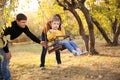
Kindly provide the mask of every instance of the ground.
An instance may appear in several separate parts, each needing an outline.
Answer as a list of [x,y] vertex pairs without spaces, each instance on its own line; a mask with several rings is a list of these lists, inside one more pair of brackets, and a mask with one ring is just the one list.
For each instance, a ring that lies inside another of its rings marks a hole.
[[[40,70],[39,66],[40,62],[40,58],[41,46],[37,44],[30,44],[14,45],[10,47],[10,49],[12,53],[12,57],[10,65],[11,74],[12,76],[12,80],[120,80],[120,46],[116,47],[113,47],[105,46],[104,42],[97,42],[96,45],[96,50],[101,54],[93,56],[90,55],[74,56],[69,52],[66,50],[62,51],[61,54],[62,63],[63,64],[59,65],[56,64],[55,55],[54,53],[48,54],[47,53],[46,60],[46,70]],[[84,48],[80,42],[80,45],[78,46],[82,46]],[[79,44],[79,41],[78,42]]]

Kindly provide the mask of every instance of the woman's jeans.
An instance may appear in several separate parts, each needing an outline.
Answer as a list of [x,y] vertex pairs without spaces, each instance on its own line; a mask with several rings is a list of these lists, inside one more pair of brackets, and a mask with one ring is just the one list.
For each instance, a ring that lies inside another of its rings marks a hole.
[[65,46],[71,53],[73,51],[71,50],[76,50],[78,47],[73,41],[65,40],[61,40],[61,42],[60,40],[58,44]]
[[[40,67],[44,67],[45,65],[45,59],[47,51],[47,48],[43,47],[42,48],[41,61]],[[60,52],[59,51],[55,51],[56,55],[57,64],[61,64]]]
[[0,48],[0,79],[9,80],[10,80],[11,75],[10,74],[9,67],[8,69],[9,61],[6,57],[6,54],[2,48]]

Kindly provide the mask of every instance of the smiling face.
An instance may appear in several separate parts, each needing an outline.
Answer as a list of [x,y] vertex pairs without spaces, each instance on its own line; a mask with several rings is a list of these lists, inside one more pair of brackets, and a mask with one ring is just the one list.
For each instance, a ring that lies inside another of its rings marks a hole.
[[60,22],[61,21],[52,21],[51,24],[52,29],[57,30],[59,28]]
[[19,13],[16,17],[16,21],[19,27],[21,28],[25,28],[27,20],[27,18],[25,14],[21,13]]
[[16,21],[20,28],[25,28],[27,20],[19,20],[21,21],[16,20]]

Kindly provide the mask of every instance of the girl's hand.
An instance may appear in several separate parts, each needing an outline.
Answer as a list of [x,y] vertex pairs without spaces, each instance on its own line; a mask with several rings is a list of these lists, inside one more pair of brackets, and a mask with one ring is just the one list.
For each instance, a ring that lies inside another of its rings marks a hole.
[[57,31],[52,29],[51,32],[53,33],[57,33],[55,32]]
[[64,28],[63,24],[62,26],[61,24],[61,28]]

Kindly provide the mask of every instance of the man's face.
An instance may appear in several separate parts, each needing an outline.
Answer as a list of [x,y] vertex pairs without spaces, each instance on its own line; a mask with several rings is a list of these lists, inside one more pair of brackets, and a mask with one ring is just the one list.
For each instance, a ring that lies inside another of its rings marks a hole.
[[57,30],[59,28],[60,22],[58,21],[53,21],[51,24],[52,29]]
[[27,20],[19,20],[21,21],[16,20],[16,21],[20,28],[25,28]]

